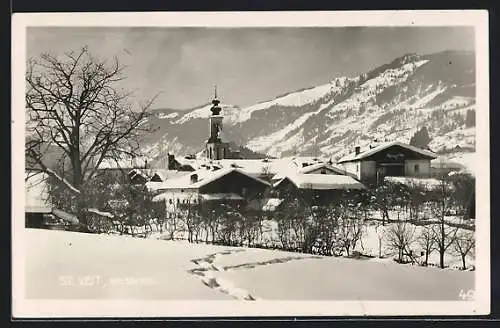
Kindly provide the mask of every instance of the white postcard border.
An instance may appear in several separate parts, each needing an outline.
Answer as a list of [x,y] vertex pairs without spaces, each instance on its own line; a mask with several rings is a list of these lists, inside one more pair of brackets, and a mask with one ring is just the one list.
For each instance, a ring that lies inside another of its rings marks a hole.
[[[12,301],[14,317],[161,317],[264,316],[288,316],[387,315],[482,315],[490,313],[490,217],[489,202],[490,198],[489,153],[489,83],[488,12],[484,10],[448,11],[294,12],[191,12],[93,13],[17,13],[12,16],[12,150],[12,282],[13,290]],[[325,301],[150,301],[136,300],[132,301],[112,300],[101,301],[79,300],[25,300],[24,269],[24,207],[24,149],[24,80],[26,57],[26,28],[34,26],[77,26],[122,27],[131,26],[154,27],[180,27],[191,26],[210,27],[335,26],[474,26],[476,31],[476,100],[477,104],[476,137],[477,171],[482,173],[476,175],[476,233],[477,253],[475,277],[476,301],[440,302],[391,302],[357,301],[353,302]]]

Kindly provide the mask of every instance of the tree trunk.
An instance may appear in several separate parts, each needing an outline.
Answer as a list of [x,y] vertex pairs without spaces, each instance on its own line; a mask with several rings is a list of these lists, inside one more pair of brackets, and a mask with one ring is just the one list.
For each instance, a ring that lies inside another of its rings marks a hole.
[[461,256],[462,260],[462,269],[465,271],[467,269],[466,264],[466,255],[462,254]]
[[380,237],[378,238],[379,244],[378,242],[379,250],[379,258],[383,257],[381,256],[382,254],[382,241]]
[[440,252],[440,268],[443,269],[444,267],[444,255],[445,251],[440,249],[439,254]]
[[384,226],[386,222],[389,222],[389,216],[388,209],[384,207],[383,214],[383,218],[382,223]]

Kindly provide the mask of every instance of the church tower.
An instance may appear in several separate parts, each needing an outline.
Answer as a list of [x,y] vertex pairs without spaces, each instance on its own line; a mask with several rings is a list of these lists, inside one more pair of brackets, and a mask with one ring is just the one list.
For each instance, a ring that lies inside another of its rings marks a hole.
[[221,114],[221,107],[219,107],[220,102],[217,96],[217,89],[215,86],[214,91],[214,99],[212,100],[211,115],[209,118],[209,137],[206,143],[206,150],[207,158],[214,160],[224,159],[230,157],[229,147],[229,143],[225,141],[222,130],[223,126],[222,123],[223,117]]

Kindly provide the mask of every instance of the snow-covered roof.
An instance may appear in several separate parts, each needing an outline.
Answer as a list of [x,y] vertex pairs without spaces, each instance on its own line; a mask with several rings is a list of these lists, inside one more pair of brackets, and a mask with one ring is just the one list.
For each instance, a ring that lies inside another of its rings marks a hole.
[[359,154],[352,153],[340,159],[338,163],[353,161],[357,161],[368,157],[374,154],[393,146],[399,146],[415,152],[425,156],[427,156],[433,159],[437,157],[436,154],[428,150],[423,149],[410,145],[397,141],[388,142],[380,144],[375,147],[359,153]]
[[342,175],[309,174],[293,174],[295,175],[290,175],[275,184],[276,186],[286,179],[289,179],[297,188],[302,189],[325,190],[355,189],[367,189],[364,185],[355,179],[350,176]]
[[291,166],[284,170],[280,171],[271,178],[275,181],[280,180],[286,177],[286,176],[299,173],[304,174],[308,174],[313,171],[318,170],[316,169],[326,168],[333,171],[338,174],[347,175],[346,171],[342,169],[329,164],[325,162],[319,162],[302,167],[302,165],[299,166],[298,164],[303,162],[296,162],[294,159],[293,163],[296,164]]
[[473,153],[465,153],[455,154],[449,159],[455,163],[459,163],[465,167],[459,172],[465,172],[474,175],[476,174],[477,167],[478,167],[476,163],[476,153],[472,152]]
[[201,198],[205,200],[243,200],[244,198],[237,194],[233,193],[215,193],[211,194],[200,194]]
[[[320,167],[324,164],[328,164],[323,160],[315,157],[285,157],[277,159],[228,159],[212,160],[205,158],[188,159],[184,158],[175,159],[182,165],[189,165],[196,170],[206,169],[215,166],[222,168],[236,168],[254,177],[258,177],[265,173],[273,176],[278,174],[283,177],[289,174],[295,174],[299,170],[303,168],[310,169],[311,166]],[[343,172],[343,170],[330,165],[330,168],[339,172]],[[303,165],[307,163],[307,167]]]
[[163,181],[165,181],[169,179],[177,178],[190,173],[189,171],[182,171],[163,169],[156,169],[152,175],[150,175],[151,179],[154,175],[158,175],[159,178]]
[[78,218],[75,215],[67,213],[67,212],[54,208],[52,210],[52,214],[64,220],[73,224],[78,224],[79,222]]
[[110,218],[112,218],[114,217],[112,213],[101,211],[97,209],[93,208],[89,208],[88,211],[88,212],[96,214],[102,216]]
[[[164,182],[159,185],[157,190],[176,189],[197,189],[209,183],[221,178],[226,175],[232,172],[237,172],[244,175],[249,177],[264,184],[269,185],[269,183],[263,180],[257,178],[248,174],[240,169],[232,168],[224,168],[213,171],[206,169],[202,169],[194,171],[180,177],[168,180]],[[191,178],[194,175],[197,175],[197,181],[192,183]]]
[[[383,179],[390,182],[402,184],[408,186],[420,186],[428,190],[434,190],[442,185],[443,181],[433,178],[428,178],[406,177],[398,177],[388,176]],[[450,188],[450,185],[448,185],[448,188]]]
[[461,170],[465,168],[465,165],[462,164],[448,159],[440,156],[438,158],[431,160],[431,167],[434,168],[439,168],[454,169]]
[[148,173],[150,173],[143,170],[138,169],[134,169],[130,171],[129,174],[130,179],[133,179],[137,177],[141,177],[147,181],[150,177]]
[[306,174],[318,169],[325,168],[330,170],[338,174],[342,174],[342,175],[346,173],[343,169],[336,167],[327,163],[320,162],[320,163],[313,164],[299,169],[298,172],[301,173]]
[[25,209],[25,213],[43,213],[50,214],[52,211],[52,207],[48,206],[26,206]]
[[49,176],[45,173],[33,171],[30,172],[26,171],[25,174],[25,208],[31,208],[32,212],[36,212],[35,209],[47,208],[51,208],[48,185],[47,180]]

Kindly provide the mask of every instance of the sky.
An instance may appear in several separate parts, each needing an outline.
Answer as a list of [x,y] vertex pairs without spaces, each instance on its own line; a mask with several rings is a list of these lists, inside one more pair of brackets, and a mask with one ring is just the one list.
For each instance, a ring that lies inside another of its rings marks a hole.
[[338,76],[356,76],[407,53],[429,54],[446,50],[474,50],[474,30],[470,27],[342,27],[322,28],[318,27],[222,28],[180,28],[164,27],[160,28],[122,27],[29,27],[27,33],[27,57],[37,57],[45,51],[61,56],[64,52],[87,46],[92,54],[104,59],[111,59],[115,56],[126,66],[124,88],[135,91],[136,99],[146,99],[158,95],[153,107],[160,108],[186,109],[207,103],[213,98],[213,89],[216,84],[221,102],[244,107],[274,98],[285,93],[326,83]]

